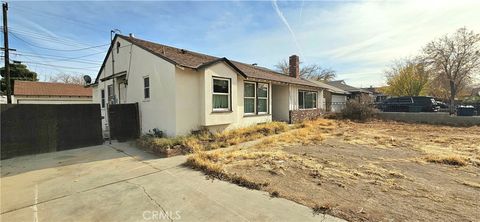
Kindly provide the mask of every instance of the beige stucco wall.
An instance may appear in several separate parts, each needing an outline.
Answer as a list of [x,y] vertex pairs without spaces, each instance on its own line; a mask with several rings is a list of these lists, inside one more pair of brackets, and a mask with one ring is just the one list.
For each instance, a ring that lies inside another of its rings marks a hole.
[[93,97],[79,97],[59,96],[15,96],[17,97],[12,97],[12,103],[17,104],[86,104],[93,103],[92,98]]
[[[212,66],[211,66],[204,70],[204,79],[203,83],[204,85],[203,89],[204,99],[205,100],[203,110],[204,111],[202,121],[202,125],[206,126],[231,124],[237,122],[237,115],[236,115],[239,110],[238,104],[237,73],[232,69],[228,66],[223,63],[218,63]],[[213,102],[213,77],[227,78],[230,79],[231,89],[231,111],[221,112],[214,112],[212,104]]]
[[272,98],[272,116],[273,120],[278,121],[283,121],[288,122],[289,120],[289,86],[287,85],[273,85],[272,88],[272,94],[274,95]]
[[[238,74],[229,66],[224,63],[218,63],[209,67],[203,71],[204,73],[201,82],[204,87],[199,88],[201,89],[203,97],[201,103],[202,108],[201,119],[201,125],[215,131],[238,128],[252,125],[254,124],[272,121],[271,110],[272,110],[271,103],[271,84],[269,84],[269,114],[265,115],[244,116],[243,93],[244,77]],[[212,90],[213,77],[228,78],[231,80],[231,112],[214,112],[212,106],[213,99],[212,95],[213,89]]]
[[[142,133],[146,133],[154,128],[159,128],[168,136],[185,135],[204,126],[212,130],[221,130],[238,128],[260,123],[272,121],[272,113],[279,111],[280,120],[288,121],[288,110],[298,109],[297,97],[298,89],[305,88],[294,86],[285,86],[277,92],[272,90],[272,84],[269,83],[269,104],[268,114],[264,115],[244,116],[244,109],[243,87],[245,79],[229,66],[221,61],[205,69],[197,70],[174,65],[136,46],[132,46],[129,42],[119,39],[121,46],[119,54],[114,46],[113,52],[115,57],[115,73],[127,72],[128,87],[123,89],[121,102],[132,103],[139,102],[139,107]],[[231,112],[213,112],[212,105],[213,77],[230,78],[231,86]],[[103,88],[107,94],[107,85],[112,84],[112,79],[104,82],[100,81],[98,85],[94,86],[93,103],[101,103],[100,92]],[[150,100],[143,99],[143,79],[146,75],[150,77]],[[112,75],[111,57],[109,57],[99,79]],[[102,108],[102,115],[106,117],[103,121],[104,130],[108,129],[106,108]],[[323,106],[322,91],[318,90],[318,107]],[[277,107],[273,107],[272,101],[276,101]],[[118,84],[115,90],[118,99]]]
[[203,83],[202,73],[196,71],[191,69],[185,68],[176,68],[176,87],[175,91],[176,113],[176,135],[184,135],[189,133],[193,130],[199,129],[201,125],[201,121],[203,97],[203,88],[201,87]]
[[[175,77],[175,66],[168,62],[122,39],[117,39],[122,44],[118,54],[115,47],[112,51],[115,58],[115,73],[127,72],[127,77],[128,85],[125,93],[127,97],[122,99],[128,103],[133,103],[138,102],[139,106],[139,112],[141,123],[140,125],[142,133],[146,133],[154,128],[158,128],[169,136],[176,135]],[[108,80],[104,82],[100,81],[98,85],[94,87],[94,92],[93,101],[100,104],[100,90],[104,89],[107,95],[107,85],[112,84],[112,80]],[[149,76],[150,80],[150,99],[144,99],[143,80],[144,76]],[[105,66],[99,79],[112,74],[111,56],[109,56]],[[103,121],[104,131],[109,128],[105,117]],[[106,108],[102,108],[102,116],[107,117]],[[114,91],[118,99],[118,84]]]

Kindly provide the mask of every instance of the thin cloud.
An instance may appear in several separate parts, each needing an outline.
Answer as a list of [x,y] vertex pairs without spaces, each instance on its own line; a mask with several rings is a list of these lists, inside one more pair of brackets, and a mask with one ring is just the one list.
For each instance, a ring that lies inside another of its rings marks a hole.
[[291,27],[287,20],[279,8],[276,0],[273,0],[272,2],[272,6],[273,6],[277,14],[280,18],[289,31],[292,37],[298,51],[301,57],[303,57],[301,49],[295,33]]

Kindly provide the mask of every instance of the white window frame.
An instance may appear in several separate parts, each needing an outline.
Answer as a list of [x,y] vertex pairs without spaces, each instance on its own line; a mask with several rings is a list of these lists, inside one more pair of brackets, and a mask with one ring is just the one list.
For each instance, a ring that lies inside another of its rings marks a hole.
[[[258,104],[258,101],[259,99],[263,99],[266,100],[266,111],[264,112],[258,112],[258,105],[256,107],[257,114],[261,115],[270,113],[269,112],[269,96],[270,92],[269,91],[270,85],[271,84],[267,83],[260,82],[256,84],[256,94],[255,92],[256,98],[256,104]],[[267,96],[265,97],[261,97],[259,96],[257,91],[259,87],[259,84],[265,84],[266,86]]]
[[[212,92],[212,109],[214,112],[218,112],[231,111],[231,79],[227,78],[217,77],[212,77],[212,88],[211,86]],[[228,97],[228,107],[226,108],[214,108],[214,95],[227,95]],[[219,93],[214,91],[214,82],[215,80],[226,81],[228,82],[228,93]]]
[[[143,76],[143,83],[142,81],[143,86],[143,90],[144,98],[142,98],[146,101],[150,100],[151,96],[151,82],[149,76]],[[148,87],[145,86],[145,79],[148,78]],[[145,90],[148,89],[148,99],[146,96]]]
[[[298,109],[301,110],[305,110],[318,109],[318,91],[306,90],[298,90],[297,97]],[[305,93],[309,93],[307,92],[314,93],[315,93],[316,97],[315,95],[315,107],[311,108],[305,108]],[[300,108],[300,101],[298,99],[298,94],[300,94],[300,92],[303,92],[303,108]]]
[[[244,100],[247,99],[253,99],[254,101],[254,108],[253,112],[249,113],[246,113],[244,108],[244,115],[256,115],[257,107],[257,86],[256,82],[244,82]],[[252,84],[254,88],[254,96],[252,97],[246,97],[245,94],[245,85],[247,84]],[[244,103],[244,107],[245,106],[245,102]]]

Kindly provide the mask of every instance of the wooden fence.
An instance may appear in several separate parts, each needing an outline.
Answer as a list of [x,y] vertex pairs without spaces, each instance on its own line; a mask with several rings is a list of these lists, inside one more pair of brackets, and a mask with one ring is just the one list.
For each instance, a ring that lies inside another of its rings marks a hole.
[[102,144],[103,140],[102,136],[100,107],[99,104],[60,104],[56,105],[50,104],[1,104],[1,159],[11,158],[17,156],[65,150],[86,146]]

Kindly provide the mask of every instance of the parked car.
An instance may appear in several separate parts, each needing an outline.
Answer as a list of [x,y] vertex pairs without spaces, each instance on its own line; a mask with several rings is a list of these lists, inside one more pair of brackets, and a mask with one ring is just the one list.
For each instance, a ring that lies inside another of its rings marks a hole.
[[433,97],[419,96],[412,96],[414,97],[406,96],[403,97],[397,97],[388,99],[381,104],[380,109],[385,112],[436,112],[440,109]]

